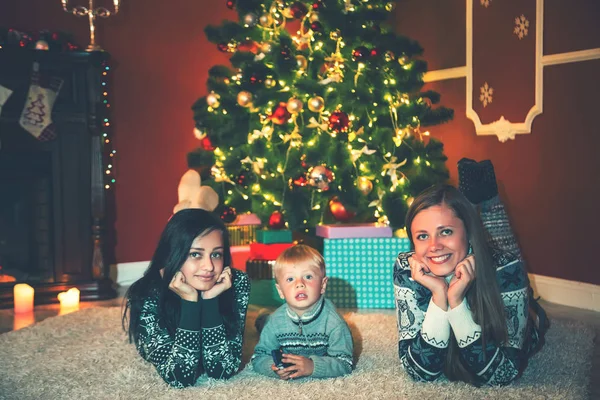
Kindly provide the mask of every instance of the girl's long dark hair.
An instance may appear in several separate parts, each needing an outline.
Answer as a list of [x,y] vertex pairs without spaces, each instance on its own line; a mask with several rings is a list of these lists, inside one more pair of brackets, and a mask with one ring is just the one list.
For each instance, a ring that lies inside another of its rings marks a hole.
[[[149,297],[157,296],[158,302],[159,326],[166,328],[170,334],[174,335],[179,322],[181,307],[181,298],[168,288],[173,277],[181,268],[188,257],[193,242],[196,237],[206,235],[216,230],[221,232],[223,242],[224,266],[231,266],[231,256],[228,231],[218,216],[201,209],[185,209],[174,214],[167,224],[163,231],[151,261],[142,278],[131,285],[126,294],[122,322],[123,327],[128,333],[129,341],[138,344],[139,340],[139,333],[140,314],[145,300]],[[234,307],[234,289],[233,287],[219,295],[219,308],[225,322],[227,332],[233,334],[239,321],[237,322]],[[233,275],[232,280],[236,275],[232,268]],[[164,269],[163,275],[159,272]]]
[[[442,184],[433,186],[425,190],[413,201],[406,215],[406,227],[412,250],[414,245],[411,229],[412,222],[418,213],[430,207],[444,204],[449,207],[465,226],[468,241],[475,256],[476,264],[476,279],[468,290],[466,297],[469,306],[473,314],[474,321],[482,327],[482,344],[484,349],[488,340],[492,340],[499,344],[506,342],[507,338],[506,318],[496,275],[496,264],[494,260],[492,250],[488,243],[486,233],[478,213],[475,208],[460,191],[451,185]],[[453,334],[451,334],[444,372],[448,379],[475,383],[474,377],[465,367],[461,359],[457,342]]]

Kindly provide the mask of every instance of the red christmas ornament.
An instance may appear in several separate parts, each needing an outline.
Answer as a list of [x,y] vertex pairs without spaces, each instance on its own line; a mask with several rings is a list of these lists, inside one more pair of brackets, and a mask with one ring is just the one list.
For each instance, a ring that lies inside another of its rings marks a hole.
[[222,220],[226,223],[230,223],[234,221],[237,217],[237,213],[235,208],[228,206],[223,206],[223,209],[220,216],[221,220]]
[[334,111],[329,118],[329,128],[334,131],[339,132],[343,132],[347,131],[349,123],[349,117],[345,112],[341,111]]
[[319,10],[323,7],[323,3],[322,0],[318,0],[312,4],[312,8],[314,11],[318,11]]
[[209,136],[204,136],[200,141],[200,146],[203,150],[210,151],[214,151],[215,149],[215,148],[208,137]]
[[295,186],[302,187],[306,186],[308,183],[308,181],[305,175],[301,175],[293,181],[293,183]]
[[318,21],[315,21],[310,24],[310,29],[315,33],[319,33],[319,34],[323,32],[323,28],[322,24]]
[[373,48],[370,52],[370,56],[373,58],[378,57],[380,54],[380,52],[378,48]]
[[360,46],[355,49],[354,49],[352,53],[352,57],[354,61],[359,62],[365,61],[368,57],[370,52],[369,51],[365,46]]
[[290,11],[292,15],[295,19],[302,19],[308,12],[308,10],[305,4],[301,2],[297,1],[290,6]]
[[222,42],[217,45],[218,50],[222,52],[228,52],[229,48],[228,44]]
[[285,222],[283,214],[279,211],[274,211],[269,218],[268,226],[272,229],[283,229],[285,226]]
[[287,109],[287,103],[285,102],[280,102],[276,109],[275,110],[268,118],[272,120],[273,122],[274,123],[278,125],[282,125],[288,121],[291,116],[291,115]]
[[258,53],[258,45],[255,41],[251,40],[245,40],[241,42],[240,42],[237,48],[239,51],[246,52],[250,52],[254,54]]
[[337,221],[344,222],[349,220],[353,218],[356,214],[355,212],[348,211],[345,207],[339,200],[337,196],[331,198],[329,203],[329,207],[332,214]]
[[232,9],[236,8],[235,7],[235,3],[236,4],[235,0],[227,0],[226,3],[227,8]]

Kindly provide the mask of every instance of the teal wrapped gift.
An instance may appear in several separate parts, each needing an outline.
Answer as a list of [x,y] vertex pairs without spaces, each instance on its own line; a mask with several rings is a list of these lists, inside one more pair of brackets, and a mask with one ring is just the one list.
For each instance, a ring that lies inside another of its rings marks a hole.
[[256,242],[266,244],[283,243],[293,243],[292,236],[292,232],[289,230],[256,230]]
[[328,281],[326,296],[333,301],[337,307],[348,308],[373,308],[377,309],[394,308],[393,266],[398,254],[410,250],[410,243],[408,238],[367,238],[323,239],[323,255],[325,259]]

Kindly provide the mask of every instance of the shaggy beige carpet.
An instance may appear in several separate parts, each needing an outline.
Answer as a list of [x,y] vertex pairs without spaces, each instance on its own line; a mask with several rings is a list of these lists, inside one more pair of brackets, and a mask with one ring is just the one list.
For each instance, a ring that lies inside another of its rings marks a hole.
[[[254,399],[284,400],[289,399],[512,399],[585,399],[593,349],[593,330],[580,324],[555,321],[547,335],[546,347],[532,359],[523,377],[510,387],[480,389],[457,383],[414,383],[401,369],[397,355],[396,323],[394,315],[348,313],[344,316],[353,330],[358,361],[356,370],[349,376],[335,379],[300,382],[285,382],[256,375],[249,366],[230,381],[203,380],[198,386],[181,390],[168,387],[155,372],[154,367],[140,358],[133,345],[128,344],[120,325],[120,307],[85,309],[71,314],[50,318],[30,327],[0,335],[0,398],[8,399]],[[254,312],[249,315],[244,358],[246,363],[256,342],[256,333],[253,327]]]

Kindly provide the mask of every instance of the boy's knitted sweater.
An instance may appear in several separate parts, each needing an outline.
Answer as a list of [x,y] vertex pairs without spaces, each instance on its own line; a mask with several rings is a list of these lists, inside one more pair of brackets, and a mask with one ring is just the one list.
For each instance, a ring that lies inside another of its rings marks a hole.
[[[420,381],[432,381],[442,377],[451,330],[459,346],[461,357],[467,369],[475,376],[477,385],[504,385],[515,379],[529,356],[530,349],[536,345],[538,340],[538,332],[534,325],[527,330],[529,294],[529,280],[522,261],[516,254],[502,252],[494,255],[497,267],[497,280],[505,310],[508,338],[507,343],[498,343],[486,337],[486,348],[482,347],[481,326],[476,323],[466,300],[457,307],[450,310],[442,310],[431,299],[432,295],[430,291],[412,279],[408,259],[413,252],[399,254],[394,266],[394,284],[399,337],[399,354],[403,367],[413,379]],[[492,213],[504,213],[504,208],[499,205],[499,199],[496,197],[482,205],[482,213],[490,213],[481,217],[487,221],[499,220],[500,216]]]
[[259,341],[255,348],[251,361],[255,371],[266,376],[278,377],[271,369],[273,362],[271,351],[282,348],[283,352],[308,357],[314,362],[314,370],[311,377],[318,378],[338,377],[352,372],[353,362],[353,343],[351,333],[346,323],[336,310],[331,301],[323,297],[309,310],[300,317],[285,304],[281,306],[270,316],[261,333]]
[[181,315],[179,325],[174,336],[170,335],[166,328],[159,322],[158,303],[158,294],[147,298],[143,305],[140,316],[140,335],[137,348],[142,357],[153,364],[162,378],[169,384],[176,387],[186,387],[194,384],[199,376],[205,373],[210,377],[225,380],[238,371],[241,361],[243,336],[250,289],[248,276],[244,273],[233,269],[233,281],[230,290],[234,290],[235,317],[235,331],[228,331],[218,308],[218,298],[204,300],[199,297],[198,303],[181,300]]

